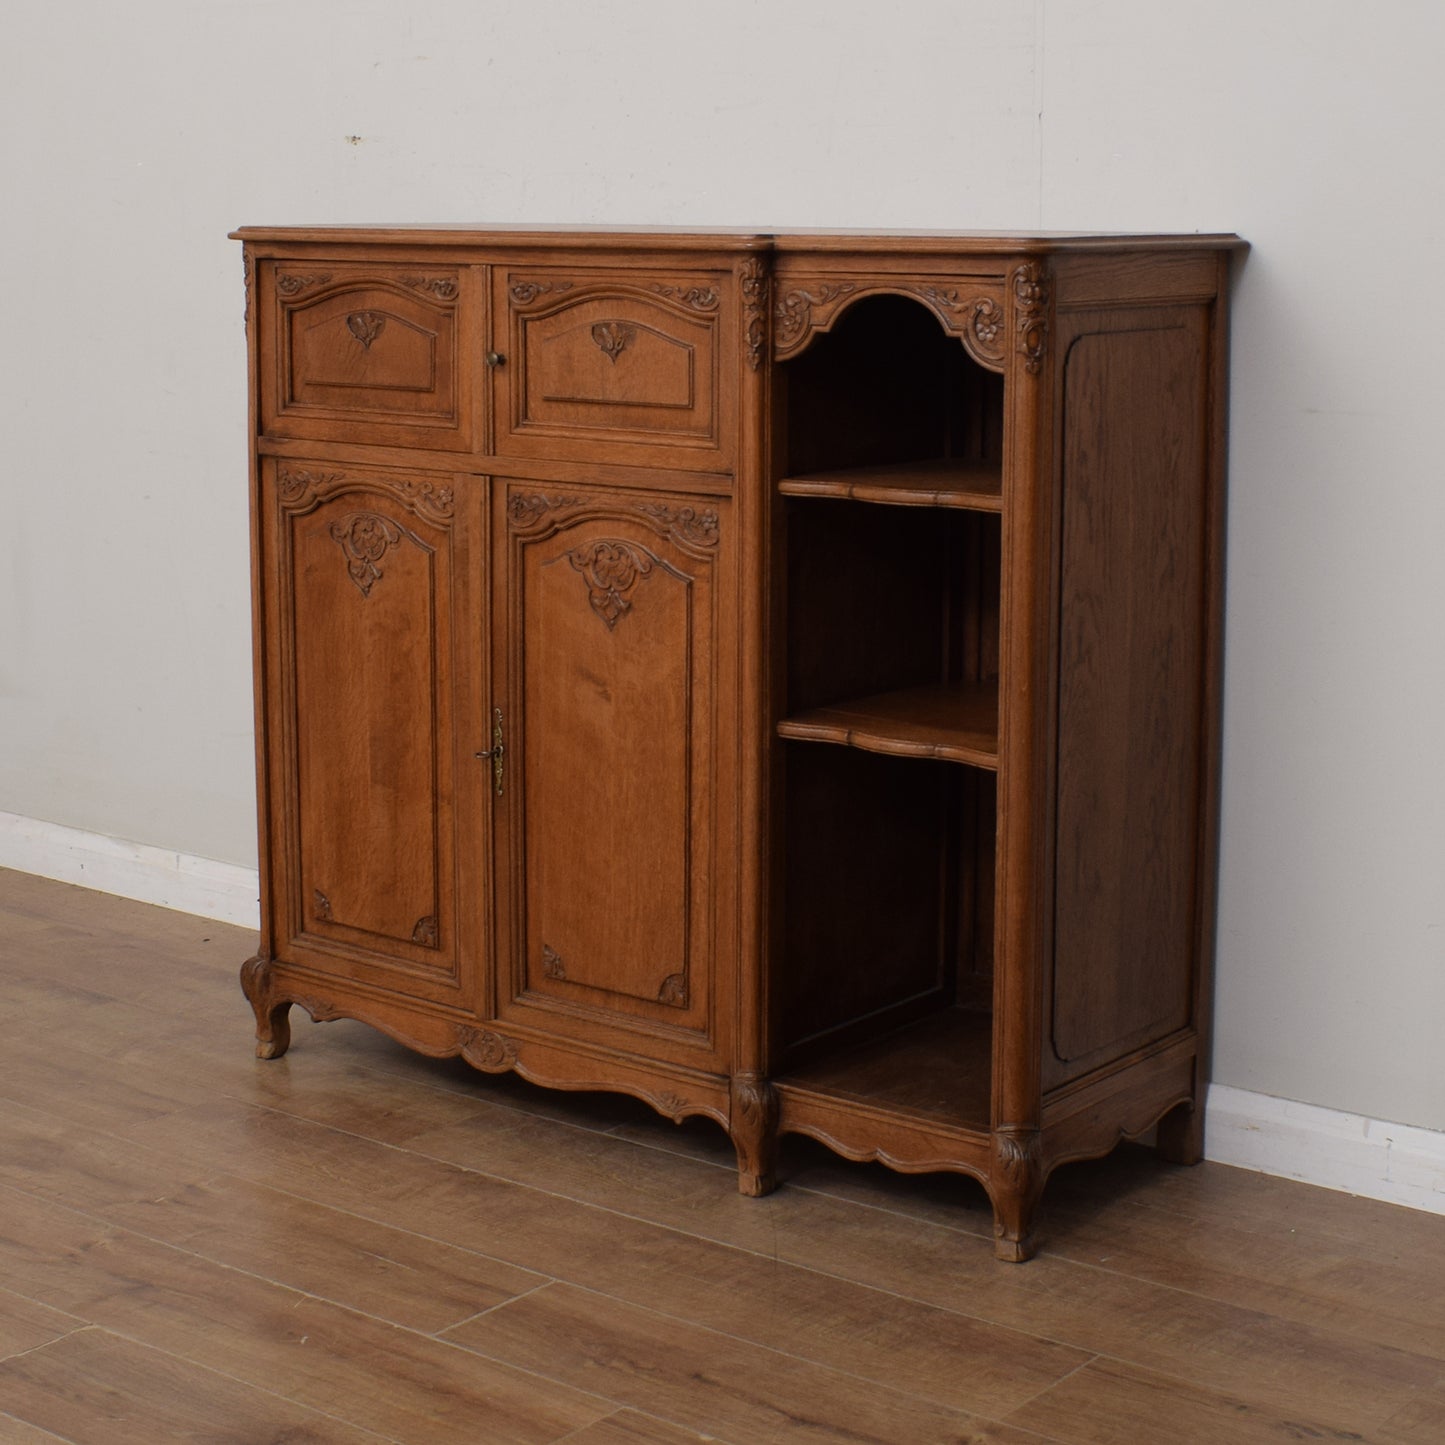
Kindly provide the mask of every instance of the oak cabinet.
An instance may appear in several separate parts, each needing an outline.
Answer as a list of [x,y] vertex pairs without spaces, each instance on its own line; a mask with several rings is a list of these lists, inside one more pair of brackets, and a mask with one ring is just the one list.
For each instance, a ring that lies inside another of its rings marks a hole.
[[732,1134],[745,1194],[774,1188],[778,1137],[806,1133],[850,1158],[972,1174],[992,1195],[999,1257],[1028,1258],[1036,1204],[1050,1170],[1154,1129],[1168,1158],[1199,1158],[1208,1046],[1218,739],[1227,279],[1235,237],[923,237],[251,228],[245,241],[252,393],[257,708],[263,883],[262,948],[242,969],[264,1058],[288,1047],[288,1009],[364,1019],[412,1047],[558,1087],[626,1090],[673,1118],[703,1114]]

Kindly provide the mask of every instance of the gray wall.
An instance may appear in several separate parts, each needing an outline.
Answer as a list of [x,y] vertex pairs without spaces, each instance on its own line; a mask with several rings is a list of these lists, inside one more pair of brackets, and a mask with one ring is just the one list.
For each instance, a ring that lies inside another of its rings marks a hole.
[[1439,1038],[1445,1018],[1445,645],[1445,496],[1436,438],[1445,315],[1431,270],[1442,236],[1442,8],[1431,1],[1230,0],[1197,5],[1149,0],[772,0],[536,0],[352,0],[136,0],[130,4],[8,0],[1,64],[0,469],[0,810],[233,862],[254,864],[240,256],[224,232],[238,223],[438,220],[904,227],[1238,229],[1255,247],[1237,286],[1217,1076],[1224,1083],[1397,1121],[1445,1129]]

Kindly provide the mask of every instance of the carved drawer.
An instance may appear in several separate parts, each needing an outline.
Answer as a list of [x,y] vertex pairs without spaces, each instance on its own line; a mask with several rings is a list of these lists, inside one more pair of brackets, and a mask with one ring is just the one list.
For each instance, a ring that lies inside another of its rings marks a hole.
[[502,455],[599,461],[720,472],[730,470],[734,448],[735,396],[726,379],[735,374],[731,279],[727,273],[602,272],[526,266],[496,268],[493,303],[500,364],[496,366],[496,451]]
[[262,430],[273,435],[456,450],[470,449],[472,439],[469,347],[465,343],[470,307],[470,273],[464,267],[335,263],[321,259],[264,263],[260,278],[260,389]]

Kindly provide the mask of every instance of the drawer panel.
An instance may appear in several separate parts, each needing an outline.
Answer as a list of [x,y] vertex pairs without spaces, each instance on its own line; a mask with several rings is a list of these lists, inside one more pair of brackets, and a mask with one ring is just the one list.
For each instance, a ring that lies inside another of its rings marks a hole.
[[496,369],[496,450],[502,455],[588,460],[724,471],[732,465],[735,398],[722,379],[733,374],[734,330],[730,305],[731,279],[726,273],[603,272],[524,267],[497,267],[493,314],[506,320],[495,337],[505,359]]
[[268,263],[262,270],[261,418],[263,430],[275,436],[344,440],[456,450],[470,449],[472,436],[467,333],[471,279],[468,269],[318,261]]

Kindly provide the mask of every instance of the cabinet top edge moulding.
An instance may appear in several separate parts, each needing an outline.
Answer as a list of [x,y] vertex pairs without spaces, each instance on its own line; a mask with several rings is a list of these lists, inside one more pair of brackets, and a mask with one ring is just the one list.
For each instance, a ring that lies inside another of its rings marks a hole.
[[1122,232],[969,230],[965,231],[839,230],[661,227],[564,226],[546,227],[449,223],[408,225],[329,225],[242,226],[229,234],[232,240],[285,244],[343,241],[349,245],[474,246],[527,249],[557,247],[628,251],[637,249],[734,250],[882,253],[905,250],[914,255],[968,255],[991,256],[1093,251],[1247,250],[1249,244],[1233,233],[1175,233],[1135,234]]

